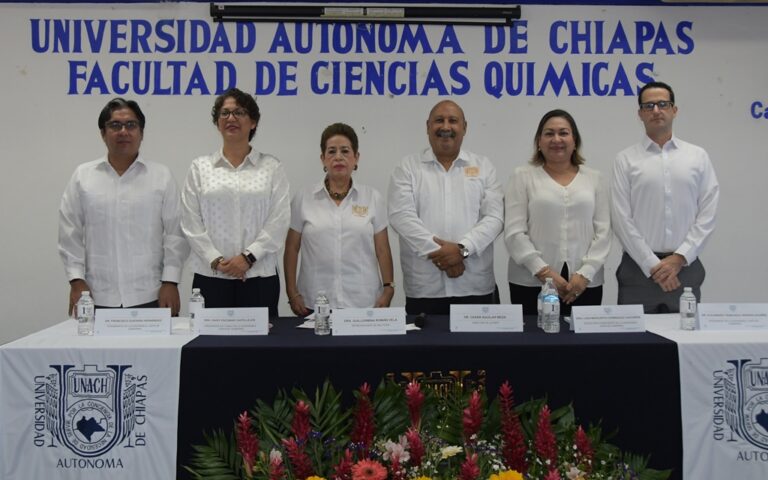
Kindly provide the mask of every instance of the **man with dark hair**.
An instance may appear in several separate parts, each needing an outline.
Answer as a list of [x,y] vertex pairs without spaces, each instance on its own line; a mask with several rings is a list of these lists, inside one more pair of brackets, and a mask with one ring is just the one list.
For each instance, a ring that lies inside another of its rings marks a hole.
[[432,108],[426,123],[430,147],[421,153],[406,156],[395,169],[390,180],[388,202],[389,223],[399,235],[401,265],[403,274],[407,313],[449,314],[450,304],[488,304],[499,303],[493,268],[493,242],[503,228],[503,195],[494,167],[488,158],[463,150],[462,145],[467,126],[463,110],[453,101],[443,100]]
[[136,102],[116,97],[106,105],[99,116],[98,125],[107,150],[106,156],[79,166],[74,173],[63,195],[60,208],[59,235],[59,250],[70,285],[69,314],[83,291],[90,291],[97,307],[168,307],[175,316],[179,312],[180,300],[177,286],[189,248],[180,228],[180,201],[177,186],[167,166],[146,161],[139,153],[145,124],[145,116]]
[[612,226],[625,251],[617,272],[619,304],[643,304],[646,313],[678,312],[678,301],[684,287],[691,287],[698,300],[705,273],[699,255],[714,229],[719,193],[719,185],[707,152],[700,147],[683,141],[673,135],[673,122],[678,110],[672,88],[663,82],[652,82],[641,88],[638,98],[639,107],[638,114],[645,126],[646,137],[639,143],[620,152],[614,166],[612,186]]

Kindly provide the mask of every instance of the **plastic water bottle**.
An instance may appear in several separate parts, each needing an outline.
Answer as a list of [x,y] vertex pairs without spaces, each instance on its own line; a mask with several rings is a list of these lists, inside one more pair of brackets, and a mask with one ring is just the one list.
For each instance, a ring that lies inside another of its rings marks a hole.
[[201,294],[199,288],[192,288],[192,296],[190,297],[188,306],[190,321],[190,331],[195,332],[196,330],[196,317],[199,320],[200,315],[202,314],[205,307],[205,302],[204,298]]
[[680,328],[683,330],[695,330],[696,325],[697,300],[690,287],[685,287],[679,301],[680,323]]
[[557,291],[551,278],[547,278],[546,289],[542,301],[542,327],[545,333],[558,333],[560,330],[560,324],[559,320],[560,314],[560,303]]
[[544,294],[546,290],[548,282],[550,282],[552,278],[547,278],[545,283],[542,286],[537,298],[537,327],[542,329],[542,310],[543,300]]
[[76,305],[76,317],[78,324],[78,335],[93,335],[94,331],[95,316],[94,311],[94,302],[89,291],[83,291]]
[[315,317],[314,330],[316,335],[328,335],[331,333],[330,320],[330,307],[329,302],[324,291],[319,291],[315,300],[315,304],[314,319]]

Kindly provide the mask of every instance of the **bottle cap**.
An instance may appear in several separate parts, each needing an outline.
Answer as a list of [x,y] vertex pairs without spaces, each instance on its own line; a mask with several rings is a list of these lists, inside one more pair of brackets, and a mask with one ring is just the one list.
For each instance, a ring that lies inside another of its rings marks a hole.
[[193,288],[192,291],[193,295],[195,293],[200,293],[200,288]]
[[684,292],[692,292],[692,287],[684,287]]
[[90,291],[82,291],[81,295],[84,296],[90,296]]

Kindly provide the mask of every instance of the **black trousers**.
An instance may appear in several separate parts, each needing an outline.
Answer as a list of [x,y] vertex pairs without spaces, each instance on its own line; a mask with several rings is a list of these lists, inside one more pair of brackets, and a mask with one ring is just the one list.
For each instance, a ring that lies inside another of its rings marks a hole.
[[[523,308],[523,315],[538,315],[537,299],[542,287],[538,286],[532,287],[509,283],[511,304],[521,304]],[[603,289],[602,285],[600,286],[588,287],[571,305],[565,304],[561,298],[560,307],[560,312],[562,316],[570,316],[572,306],[585,306],[600,305],[602,301]],[[565,279],[569,279],[570,276],[567,264],[564,264],[560,274]]]
[[450,304],[500,304],[498,287],[496,286],[493,292],[486,295],[452,297],[424,298],[406,297],[406,313],[410,315],[417,315],[421,313],[439,315],[450,315]]
[[256,277],[250,278],[245,281],[232,279],[224,279],[195,274],[193,280],[193,288],[200,288],[201,293],[205,299],[206,308],[268,307],[270,318],[275,318],[279,315],[277,309],[280,292],[279,276],[275,275],[268,277]]

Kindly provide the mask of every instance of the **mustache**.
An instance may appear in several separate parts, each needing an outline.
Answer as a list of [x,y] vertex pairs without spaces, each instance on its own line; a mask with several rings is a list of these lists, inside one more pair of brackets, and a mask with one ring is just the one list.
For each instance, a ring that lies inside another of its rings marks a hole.
[[436,134],[438,138],[455,138],[456,136],[456,132],[451,130],[438,130]]

